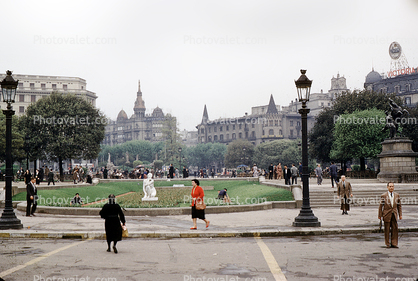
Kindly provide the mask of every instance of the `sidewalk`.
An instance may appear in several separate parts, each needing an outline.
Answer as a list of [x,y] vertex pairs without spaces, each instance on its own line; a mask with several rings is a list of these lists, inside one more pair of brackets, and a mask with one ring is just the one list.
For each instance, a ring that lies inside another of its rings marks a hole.
[[[264,237],[285,236],[316,235],[370,233],[378,232],[379,224],[377,217],[377,209],[374,205],[367,207],[353,207],[348,215],[341,215],[339,208],[321,208],[313,209],[314,214],[321,223],[321,227],[316,228],[306,227],[293,227],[292,223],[301,210],[297,209],[272,209],[268,210],[237,213],[210,214],[205,217],[211,221],[210,226],[207,230],[203,221],[198,221],[198,230],[189,230],[192,225],[191,215],[160,216],[156,217],[147,216],[143,217],[126,216],[129,238],[176,238],[215,237],[249,237],[260,236]],[[26,217],[24,212],[14,210],[25,228],[18,230],[0,230],[0,237],[5,238],[83,238],[104,239],[104,220],[98,216],[73,216],[42,214],[38,214],[34,217]],[[418,206],[414,205],[403,206],[403,220],[399,221],[399,228],[401,232],[418,232]]]

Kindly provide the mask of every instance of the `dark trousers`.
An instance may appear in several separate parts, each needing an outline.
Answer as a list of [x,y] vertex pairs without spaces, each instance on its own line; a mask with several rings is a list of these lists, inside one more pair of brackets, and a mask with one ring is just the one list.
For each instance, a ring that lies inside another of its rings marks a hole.
[[52,179],[48,178],[48,184],[49,186],[51,181],[53,184],[54,185],[55,185],[54,180],[55,179]]
[[334,187],[334,180],[337,185],[338,183],[338,177],[336,176],[331,175],[331,179],[332,187]]
[[[36,200],[28,199],[27,200],[26,215],[29,216],[29,215],[34,213],[36,210],[37,205]],[[33,205],[32,207],[32,211],[31,209],[31,205]]]
[[398,246],[398,226],[395,214],[392,214],[392,216],[390,222],[384,222],[385,243],[387,247],[391,245],[394,246]]
[[350,201],[349,197],[348,199],[346,195],[345,194],[343,198],[341,198],[341,210],[345,212],[350,210],[350,204],[349,206]]
[[292,176],[292,185],[295,184],[297,184],[297,176]]
[[271,170],[269,173],[269,179],[272,180],[273,178],[273,173]]

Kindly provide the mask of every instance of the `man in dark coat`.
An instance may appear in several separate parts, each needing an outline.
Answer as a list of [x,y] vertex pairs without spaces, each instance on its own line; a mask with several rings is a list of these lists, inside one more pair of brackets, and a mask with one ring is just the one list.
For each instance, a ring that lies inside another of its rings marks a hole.
[[106,179],[108,178],[108,170],[106,166],[103,171],[103,178]]
[[43,170],[44,166],[43,166],[39,169],[39,173],[38,175],[40,184],[42,181],[43,183],[44,175],[44,168]]
[[272,163],[271,163],[269,167],[269,175],[268,176],[271,181],[273,178],[273,173],[274,167]]
[[54,178],[54,176],[53,169],[50,169],[48,175],[48,184],[49,186],[52,181],[53,185],[55,185]]
[[170,179],[174,178],[174,169],[173,164],[170,164],[169,171],[169,178],[172,178]]
[[290,185],[291,172],[290,168],[289,168],[285,165],[283,169],[283,178],[285,179],[285,183],[286,185]]
[[37,189],[35,185],[36,178],[32,178],[30,182],[26,185],[26,190],[27,194],[26,198],[27,202],[26,215],[27,217],[34,216],[35,216],[34,213],[36,210],[37,202],[36,204],[37,196]]
[[107,252],[111,252],[110,246],[112,241],[114,242],[113,246],[114,254],[118,253],[116,246],[117,242],[122,240],[122,230],[121,221],[124,226],[125,224],[125,217],[119,204],[116,203],[115,195],[111,194],[109,196],[109,203],[105,204],[99,214],[100,214],[101,218],[105,219],[105,229],[108,246]]
[[334,162],[331,162],[331,166],[329,168],[331,178],[332,188],[334,188],[334,180],[337,185],[338,183],[338,176],[337,167]]

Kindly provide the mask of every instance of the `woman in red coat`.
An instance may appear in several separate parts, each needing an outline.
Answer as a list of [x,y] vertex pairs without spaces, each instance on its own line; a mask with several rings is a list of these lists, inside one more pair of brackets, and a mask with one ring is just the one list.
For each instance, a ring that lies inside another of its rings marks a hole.
[[204,194],[203,188],[199,186],[199,182],[197,179],[193,179],[192,182],[192,186],[193,186],[191,194],[192,198],[192,213],[193,227],[189,228],[192,230],[196,230],[197,228],[197,218],[204,220],[206,224],[206,228],[208,228],[210,223],[210,221],[206,219],[205,218],[205,210],[197,210],[195,206],[196,201],[201,200],[203,200]]

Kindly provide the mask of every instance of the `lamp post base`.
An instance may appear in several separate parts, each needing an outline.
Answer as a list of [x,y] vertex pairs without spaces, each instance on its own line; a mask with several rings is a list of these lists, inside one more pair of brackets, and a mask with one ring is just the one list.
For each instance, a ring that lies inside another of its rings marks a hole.
[[305,209],[302,205],[302,208],[298,216],[299,217],[296,217],[294,223],[293,221],[293,226],[296,227],[320,227],[321,225],[321,223],[319,222],[317,217],[315,217],[310,207],[306,208]]
[[0,228],[1,230],[6,229],[22,229],[23,227],[23,225],[20,220],[16,217],[14,211],[13,213],[13,209],[10,211],[6,209],[5,209],[2,214],[1,218],[0,219]]

